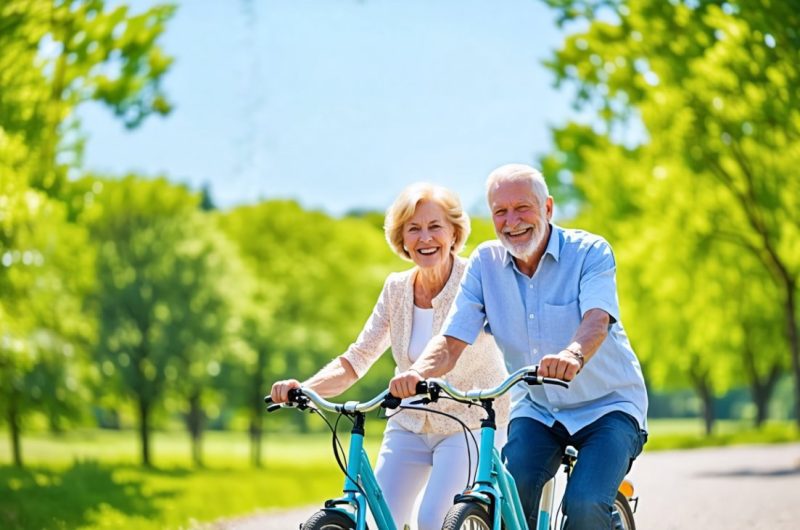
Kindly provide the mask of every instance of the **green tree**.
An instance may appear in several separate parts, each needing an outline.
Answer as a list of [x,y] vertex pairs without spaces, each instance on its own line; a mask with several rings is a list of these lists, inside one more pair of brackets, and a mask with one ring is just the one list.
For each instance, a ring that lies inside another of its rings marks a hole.
[[0,7],[0,46],[4,51],[0,60],[0,119],[7,132],[20,135],[33,156],[30,184],[56,195],[64,182],[67,168],[78,166],[82,142],[75,108],[86,101],[94,101],[105,105],[129,127],[136,127],[151,113],[166,114],[171,109],[161,89],[161,80],[172,62],[156,43],[174,10],[173,6],[157,5],[139,14],[131,14],[127,5],[107,6],[104,0],[71,1],[65,0],[6,0]]
[[64,205],[27,186],[26,170],[29,160],[23,142],[6,135],[0,127],[0,294],[0,408],[3,412],[2,419],[8,424],[14,461],[19,467],[23,463],[20,438],[24,417],[36,410],[44,410],[50,413],[74,411],[74,404],[80,396],[75,387],[75,374],[68,367],[68,360],[79,355],[79,348],[91,340],[93,329],[83,310],[83,299],[91,288],[93,255],[90,248],[78,253],[73,249],[87,246],[87,235],[84,229],[67,221],[67,213]]
[[180,305],[171,307],[167,334],[178,361],[177,370],[179,374],[174,385],[187,406],[186,425],[192,441],[192,458],[196,466],[202,465],[202,436],[206,420],[204,399],[213,394],[223,365],[230,352],[232,335],[238,331],[235,327],[235,310],[240,307],[236,299],[246,294],[249,287],[248,278],[239,261],[238,252],[216,226],[216,220],[208,215],[196,215],[190,217],[185,233],[191,235],[178,252],[180,264],[180,279],[184,293]]
[[[694,206],[689,212],[697,249],[720,261],[732,255],[722,247],[730,243],[761,265],[746,270],[769,278],[779,294],[787,356],[796,380],[796,403],[800,409],[800,348],[797,300],[800,267],[798,203],[800,199],[800,180],[794,175],[800,161],[800,96],[796,90],[800,76],[797,58],[800,47],[800,10],[797,2],[770,2],[761,0],[689,1],[549,0],[564,25],[582,21],[585,28],[569,36],[549,64],[559,82],[576,87],[575,104],[597,116],[600,142],[621,146],[632,144],[625,131],[640,130],[636,155],[643,163],[630,165],[637,172],[619,176],[624,184],[649,197],[651,188],[673,194],[673,204],[684,199]],[[584,168],[586,179],[607,161],[599,152]],[[668,230],[661,221],[661,227],[672,237],[662,240],[670,248],[683,234],[677,225]],[[670,182],[666,187],[652,184],[655,180]],[[761,344],[757,348],[772,351],[773,345]],[[728,289],[742,284],[738,279]],[[636,194],[624,193],[635,200]]]
[[[243,343],[239,347],[249,382],[242,382],[250,417],[253,464],[259,465],[263,410],[263,397],[274,380],[289,376],[302,378],[310,375],[344,350],[357,334],[370,312],[385,278],[390,270],[403,267],[391,254],[383,238],[382,232],[367,220],[350,218],[334,219],[322,213],[303,210],[298,204],[288,201],[270,201],[256,205],[237,208],[223,215],[221,221],[223,229],[237,245],[256,282],[243,323]],[[385,385],[390,372],[380,369],[359,387],[366,393],[378,384]]]
[[[91,186],[99,191],[80,217],[89,227],[98,255],[96,273],[98,284],[96,299],[99,322],[99,338],[95,356],[103,374],[136,402],[143,464],[150,465],[150,437],[152,412],[162,401],[168,388],[181,388],[183,379],[190,399],[194,398],[203,371],[213,375],[208,352],[218,347],[225,313],[214,314],[227,303],[216,282],[226,278],[211,278],[218,270],[224,254],[216,248],[211,250],[213,235],[208,226],[200,226],[199,196],[162,179],[144,180],[130,176],[118,181],[94,179]],[[200,413],[190,407],[190,415]]]

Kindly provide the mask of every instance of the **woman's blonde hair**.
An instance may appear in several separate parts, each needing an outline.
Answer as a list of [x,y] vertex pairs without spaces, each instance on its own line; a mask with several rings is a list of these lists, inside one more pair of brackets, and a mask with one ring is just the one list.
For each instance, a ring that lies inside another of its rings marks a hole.
[[469,217],[464,211],[457,195],[452,191],[442,186],[426,183],[417,183],[409,186],[401,192],[390,207],[386,211],[384,227],[386,239],[393,251],[402,258],[411,261],[410,254],[404,249],[403,240],[403,228],[405,224],[414,214],[421,201],[430,201],[442,207],[446,214],[447,219],[453,226],[455,240],[451,250],[454,255],[461,251],[469,235],[471,228]]

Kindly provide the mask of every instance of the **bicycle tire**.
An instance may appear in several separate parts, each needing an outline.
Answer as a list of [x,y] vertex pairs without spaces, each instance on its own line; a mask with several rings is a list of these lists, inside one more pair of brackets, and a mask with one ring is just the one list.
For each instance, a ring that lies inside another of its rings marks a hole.
[[492,530],[492,522],[489,514],[483,504],[474,501],[472,502],[464,502],[456,504],[448,511],[442,526],[442,530]]
[[314,514],[301,526],[301,530],[354,530],[356,526],[352,518],[342,512],[335,510],[326,510],[322,509]]
[[636,527],[632,509],[628,500],[623,493],[617,491],[613,509],[618,517],[613,517],[615,530],[635,530]]

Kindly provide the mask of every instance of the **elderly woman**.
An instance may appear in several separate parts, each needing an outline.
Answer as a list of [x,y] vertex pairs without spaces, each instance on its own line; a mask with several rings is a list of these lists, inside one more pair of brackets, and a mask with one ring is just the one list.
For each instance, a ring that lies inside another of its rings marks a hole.
[[[302,384],[326,397],[338,395],[355,383],[390,346],[399,371],[407,370],[420,355],[430,339],[438,333],[454,299],[467,261],[457,256],[469,235],[470,223],[456,195],[443,187],[419,183],[404,190],[387,211],[384,229],[389,246],[402,258],[414,262],[415,267],[405,272],[390,274],[371,315],[358,338],[349,349]],[[455,495],[463,488],[469,459],[475,466],[474,446],[467,447],[461,427],[453,420],[438,414],[407,410],[393,415],[388,421],[376,466],[376,475],[398,529],[409,523],[417,496],[424,489],[417,520],[419,530],[439,530]],[[456,367],[444,377],[458,388],[487,388],[497,385],[506,375],[502,359],[492,338],[482,334],[475,343],[467,348]],[[446,401],[429,406],[459,417],[477,434],[483,410]],[[289,389],[302,386],[296,379],[275,382],[270,395],[276,402],[286,402]],[[507,423],[508,400],[499,400],[496,407],[498,427]],[[504,443],[505,429],[498,428],[498,445]]]

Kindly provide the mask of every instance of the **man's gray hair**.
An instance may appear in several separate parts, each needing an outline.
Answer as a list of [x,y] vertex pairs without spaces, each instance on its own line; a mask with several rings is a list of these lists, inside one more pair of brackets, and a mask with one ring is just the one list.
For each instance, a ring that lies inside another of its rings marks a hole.
[[501,166],[490,173],[486,183],[486,192],[488,201],[493,188],[502,182],[510,182],[522,180],[530,182],[532,190],[543,209],[549,195],[548,187],[543,176],[537,169],[525,164],[518,164],[514,163]]

